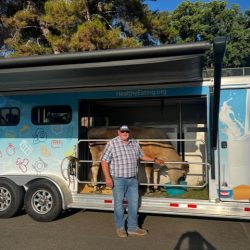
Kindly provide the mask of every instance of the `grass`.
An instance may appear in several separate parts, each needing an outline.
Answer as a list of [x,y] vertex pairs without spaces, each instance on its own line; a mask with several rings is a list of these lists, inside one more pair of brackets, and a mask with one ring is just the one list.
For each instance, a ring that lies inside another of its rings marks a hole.
[[151,193],[147,193],[145,188],[140,190],[141,195],[147,197],[167,198],[176,198],[191,199],[208,200],[209,198],[208,191],[208,187],[204,187],[206,188],[187,188],[187,192],[181,195],[173,196],[168,195],[164,189],[165,188],[161,188],[160,191]]
[[[139,189],[140,195],[143,196],[147,197],[166,198],[176,198],[189,199],[208,200],[209,197],[208,192],[208,187],[202,188],[187,188],[187,192],[183,193],[185,194],[174,196],[170,196],[168,195],[163,187],[159,187],[159,191],[155,192],[149,193],[146,192],[146,188],[145,186],[141,186]],[[112,195],[112,192],[109,188],[108,190],[100,188],[99,189],[98,191],[94,191],[92,186],[86,185],[82,185],[80,189],[80,193],[95,194],[106,194]]]

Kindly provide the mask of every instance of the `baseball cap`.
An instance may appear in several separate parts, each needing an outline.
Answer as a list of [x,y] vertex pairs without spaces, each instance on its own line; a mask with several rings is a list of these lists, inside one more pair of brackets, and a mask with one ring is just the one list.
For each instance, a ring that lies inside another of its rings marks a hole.
[[130,130],[128,126],[127,125],[123,125],[121,126],[120,126],[119,130],[122,131],[128,131],[129,133]]

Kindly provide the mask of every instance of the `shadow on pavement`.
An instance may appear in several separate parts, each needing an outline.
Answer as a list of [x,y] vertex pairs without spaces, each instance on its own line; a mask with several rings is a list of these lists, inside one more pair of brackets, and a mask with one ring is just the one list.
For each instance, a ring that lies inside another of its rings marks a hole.
[[148,214],[143,213],[139,213],[138,220],[138,225],[141,229],[143,226],[144,222],[147,215]]
[[[216,248],[204,238],[201,234],[196,231],[191,231],[183,234],[182,235],[179,239],[177,244],[174,249],[175,250],[187,249],[193,250],[191,249],[208,250],[216,250]],[[188,248],[186,246],[188,243]]]
[[60,220],[71,216],[79,212],[84,211],[86,210],[82,209],[66,209],[68,210],[63,210],[59,217],[58,216],[57,220]]

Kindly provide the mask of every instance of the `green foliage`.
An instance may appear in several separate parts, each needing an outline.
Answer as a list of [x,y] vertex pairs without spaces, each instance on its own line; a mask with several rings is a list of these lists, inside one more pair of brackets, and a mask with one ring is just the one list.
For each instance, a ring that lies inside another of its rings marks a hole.
[[153,12],[155,13],[150,12],[149,11],[148,16],[150,20],[151,28],[150,28],[152,35],[154,38],[159,40],[159,42],[164,43],[172,43],[178,32],[171,24],[171,20],[170,16],[168,12]]
[[88,22],[83,23],[83,24],[78,26],[78,30],[73,36],[71,40],[70,47],[73,51],[87,51],[105,49],[113,49],[119,47],[134,47],[138,45],[138,44],[134,38],[130,39],[126,38],[121,38],[120,33],[121,33],[118,28],[114,29],[107,29],[105,23],[101,22],[101,19],[95,18]]
[[45,47],[44,39],[43,39],[39,24],[39,16],[34,8],[29,6],[22,10],[17,11],[14,16],[10,16],[9,18],[3,17],[3,22],[9,33],[9,37],[5,41],[5,45],[12,49],[15,53],[11,56],[18,56],[22,55],[27,56],[37,54],[42,54],[47,53],[52,51]]
[[55,0],[50,0],[45,3],[44,10],[45,8],[45,14],[42,18],[47,25],[47,26],[52,27],[56,30],[61,34],[69,35],[77,29],[77,25],[83,21],[84,14],[86,13],[86,5],[85,1],[75,1]]
[[23,56],[39,55],[46,54],[51,54],[52,52],[53,51],[49,48],[44,48],[38,45],[38,43],[33,41],[29,41],[25,43],[25,44],[20,41],[19,43],[14,43],[13,41],[9,41],[9,43],[8,43],[16,53],[10,55],[10,57]]
[[[48,0],[31,1],[10,0],[0,2],[0,48],[4,45],[5,50],[14,51],[13,56],[54,53],[60,53],[72,51],[84,51],[110,49],[125,47],[131,47],[148,46],[162,44],[190,42],[206,40],[212,43],[215,36],[227,36],[227,48],[223,67],[250,66],[250,9],[242,13],[237,5],[228,6],[226,1],[217,1],[201,2],[184,1],[172,12],[150,11],[143,0]],[[206,63],[208,67],[212,66],[213,57],[212,50],[208,55]]]
[[[188,42],[202,40],[213,42],[213,39],[217,36],[227,36],[227,45],[226,54],[223,67],[232,67],[247,66],[247,62],[250,55],[249,50],[249,41],[250,30],[247,26],[247,19],[240,11],[238,6],[234,5],[228,9],[226,1],[213,1],[206,3],[200,1],[193,3],[189,1],[185,1],[179,5],[172,15],[172,23],[174,27],[178,32],[176,38],[176,42]],[[212,51],[208,54],[208,58],[206,64],[208,67],[212,67]]]

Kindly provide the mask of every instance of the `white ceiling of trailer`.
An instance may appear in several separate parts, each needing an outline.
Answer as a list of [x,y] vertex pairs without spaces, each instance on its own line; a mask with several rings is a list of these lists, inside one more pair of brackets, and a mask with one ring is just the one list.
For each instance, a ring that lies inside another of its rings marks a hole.
[[155,47],[150,48],[113,50],[110,57],[110,51],[77,53],[68,55],[64,54],[61,58],[56,55],[31,57],[29,58],[18,58],[4,59],[0,60],[0,92],[27,91],[55,90],[60,89],[72,89],[98,87],[109,87],[139,85],[148,85],[174,83],[186,83],[202,81],[202,56],[209,47],[209,43],[202,43],[194,43],[199,45],[196,49],[188,43],[188,49],[183,45],[172,46],[172,50],[168,50],[170,46],[161,46],[155,50]]

